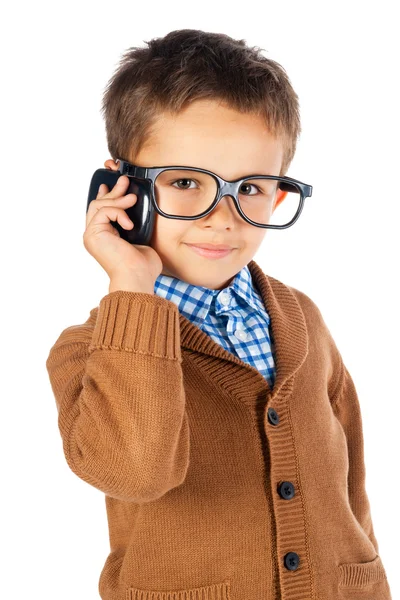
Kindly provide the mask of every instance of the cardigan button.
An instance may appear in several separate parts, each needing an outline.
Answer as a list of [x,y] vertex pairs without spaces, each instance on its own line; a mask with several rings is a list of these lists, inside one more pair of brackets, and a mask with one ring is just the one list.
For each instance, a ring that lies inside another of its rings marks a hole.
[[283,481],[278,487],[278,491],[280,495],[283,499],[288,499],[286,500],[293,498],[295,494],[295,489],[293,484],[289,481]]
[[284,560],[284,564],[287,569],[292,571],[297,569],[299,565],[299,557],[297,553],[293,552],[290,552],[285,555]]
[[279,422],[279,417],[276,411],[271,407],[269,407],[267,412],[268,414],[268,420],[272,425],[276,426]]

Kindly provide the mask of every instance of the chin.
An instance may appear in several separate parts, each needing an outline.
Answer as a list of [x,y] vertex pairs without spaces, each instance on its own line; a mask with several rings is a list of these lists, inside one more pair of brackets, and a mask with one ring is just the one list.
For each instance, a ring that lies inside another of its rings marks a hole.
[[169,271],[168,270],[168,269],[163,268],[162,272],[160,273],[163,275],[164,275],[172,277],[177,277],[177,276]]

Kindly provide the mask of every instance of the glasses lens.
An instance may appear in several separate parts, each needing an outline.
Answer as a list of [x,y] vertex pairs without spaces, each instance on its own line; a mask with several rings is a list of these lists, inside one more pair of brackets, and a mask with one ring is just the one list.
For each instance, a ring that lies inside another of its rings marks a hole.
[[246,179],[240,185],[238,194],[240,206],[247,217],[251,220],[259,224],[266,225],[277,225],[281,226],[289,224],[295,216],[299,208],[301,199],[300,190],[293,184],[281,181],[277,179],[256,178],[254,179]]
[[[171,170],[162,171],[156,179],[155,184],[156,201],[160,209],[166,214],[178,217],[182,216],[194,217],[207,211],[217,196],[217,182],[211,175],[191,170]],[[238,198],[241,209],[249,219],[259,224],[285,225],[291,221],[299,208],[300,198],[299,190],[293,185],[274,179],[255,178],[243,180],[238,191]]]
[[200,172],[189,170],[171,170],[162,171],[155,180],[155,191],[156,201],[160,209],[168,215],[177,216],[196,216],[204,212],[209,208],[216,196],[217,192],[217,181],[210,175]]

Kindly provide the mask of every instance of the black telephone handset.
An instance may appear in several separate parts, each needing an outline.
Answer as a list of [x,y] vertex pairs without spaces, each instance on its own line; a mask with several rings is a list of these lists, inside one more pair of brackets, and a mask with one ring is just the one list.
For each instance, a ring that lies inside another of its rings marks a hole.
[[[134,227],[130,230],[125,229],[116,222],[111,221],[111,224],[118,230],[120,237],[132,244],[145,245],[150,245],[153,232],[156,213],[152,205],[150,191],[151,182],[148,180],[135,178],[127,174],[130,182],[125,194],[133,193],[137,195],[137,200],[134,205],[125,209],[128,216],[134,223]],[[100,185],[103,183],[108,186],[109,192],[114,187],[121,174],[120,170],[112,170],[104,168],[100,168],[95,171],[92,177],[89,190],[86,211],[87,213],[91,200],[96,199]]]

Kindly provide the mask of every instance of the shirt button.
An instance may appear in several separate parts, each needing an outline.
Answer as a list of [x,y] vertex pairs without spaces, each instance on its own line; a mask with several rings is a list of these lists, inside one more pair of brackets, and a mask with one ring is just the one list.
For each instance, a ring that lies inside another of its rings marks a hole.
[[229,294],[225,292],[224,292],[219,295],[219,299],[222,304],[226,306],[227,305],[229,304],[230,300]]
[[234,334],[239,340],[243,341],[247,341],[248,337],[248,334],[244,331],[240,329],[236,329]]

